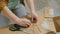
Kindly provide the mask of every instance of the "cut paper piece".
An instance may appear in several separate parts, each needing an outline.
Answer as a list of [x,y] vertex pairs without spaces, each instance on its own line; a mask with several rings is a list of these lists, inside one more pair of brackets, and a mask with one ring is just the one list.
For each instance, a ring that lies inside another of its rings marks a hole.
[[54,19],[49,18],[48,21],[49,22],[51,22],[52,24],[53,20]]
[[54,17],[54,9],[50,7],[44,7],[45,13],[45,17]]
[[50,15],[54,15],[54,9],[50,9],[49,12]]
[[45,29],[50,29],[50,28],[47,22],[45,21],[40,25]]

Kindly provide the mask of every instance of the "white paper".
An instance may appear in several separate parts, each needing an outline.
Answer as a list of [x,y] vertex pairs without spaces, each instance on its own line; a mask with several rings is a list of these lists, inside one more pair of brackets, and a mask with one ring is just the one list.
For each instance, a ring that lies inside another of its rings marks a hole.
[[49,29],[50,28],[47,22],[44,21],[41,25],[44,29]]
[[54,9],[50,9],[48,13],[49,13],[49,14],[54,16]]

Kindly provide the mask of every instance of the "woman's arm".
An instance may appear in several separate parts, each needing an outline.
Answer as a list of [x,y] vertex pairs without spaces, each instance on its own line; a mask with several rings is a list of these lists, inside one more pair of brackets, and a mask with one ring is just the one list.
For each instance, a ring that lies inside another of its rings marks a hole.
[[27,4],[29,8],[32,12],[35,11],[34,4],[33,5],[33,0],[26,0]]
[[31,24],[30,20],[22,18],[17,17],[6,5],[8,4],[5,2],[7,0],[1,0],[0,3],[0,9],[1,13],[7,17],[8,18],[15,22],[17,22],[15,23],[21,26],[26,27],[27,27],[31,25]]
[[11,10],[9,10],[9,9],[6,5],[8,4],[8,0],[0,0],[0,13],[4,13],[2,14],[4,15],[10,19],[14,21],[17,21],[18,17],[14,14],[13,14]]
[[30,15],[31,13],[32,20],[31,21],[35,23],[37,22],[37,18],[38,18],[36,13],[35,10],[33,0],[26,0],[28,6],[31,12]]
[[18,17],[13,14],[12,11],[11,12],[7,6],[6,6],[8,2],[8,0],[0,0],[0,11],[6,16],[10,19],[14,20],[15,21]]
[[6,5],[2,10],[2,14],[4,15],[15,22],[17,22],[15,23],[23,27],[29,27],[31,24],[31,22],[27,19],[17,17],[14,13],[10,10],[9,9]]
[[19,19],[15,14],[12,14],[14,13],[10,10],[9,9],[7,6],[5,6],[2,11],[1,11],[3,15],[14,21],[18,21],[16,20]]

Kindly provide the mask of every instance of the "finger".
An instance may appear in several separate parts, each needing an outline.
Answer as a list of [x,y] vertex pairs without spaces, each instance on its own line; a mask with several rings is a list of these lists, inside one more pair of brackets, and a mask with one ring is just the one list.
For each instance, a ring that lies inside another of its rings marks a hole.
[[28,26],[32,25],[30,24],[32,23],[27,23]]
[[28,24],[31,25],[31,23]]
[[32,20],[33,22],[33,18],[32,16]]
[[29,22],[25,22],[25,25],[30,26],[30,23]]
[[37,22],[37,18],[34,17],[33,19],[33,23],[36,23]]
[[31,20],[33,23],[33,13],[31,11],[31,18],[32,16]]
[[31,25],[25,24],[27,28],[28,27]]
[[29,24],[30,25],[31,25],[31,21],[29,20],[28,19],[25,23]]
[[29,27],[31,23],[25,22],[24,26],[27,27]]
[[28,28],[27,24],[24,24],[25,29],[27,26]]
[[29,20],[28,24],[31,25],[31,21]]

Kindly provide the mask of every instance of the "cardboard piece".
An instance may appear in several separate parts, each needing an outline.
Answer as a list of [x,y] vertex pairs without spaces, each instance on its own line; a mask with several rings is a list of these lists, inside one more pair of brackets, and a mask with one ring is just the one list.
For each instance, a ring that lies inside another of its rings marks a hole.
[[60,32],[60,16],[58,17],[54,17],[53,19],[56,31],[59,32]]

